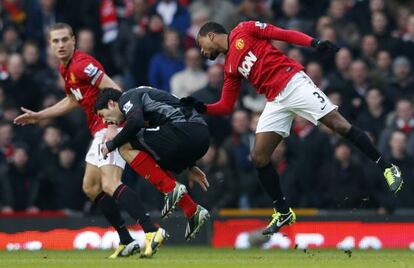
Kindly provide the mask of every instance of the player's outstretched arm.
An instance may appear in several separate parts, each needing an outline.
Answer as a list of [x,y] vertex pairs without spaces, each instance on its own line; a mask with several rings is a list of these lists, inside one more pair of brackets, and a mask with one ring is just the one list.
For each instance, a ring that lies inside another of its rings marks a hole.
[[67,96],[53,106],[47,108],[37,112],[21,107],[21,111],[25,112],[14,119],[14,123],[18,125],[34,124],[39,122],[41,120],[61,116],[71,111],[79,106],[78,102],[71,96],[67,95]]
[[194,182],[198,183],[204,191],[208,191],[207,190],[209,186],[209,183],[205,174],[201,169],[196,166],[194,166],[189,169],[188,178],[190,187],[194,187],[192,186]]

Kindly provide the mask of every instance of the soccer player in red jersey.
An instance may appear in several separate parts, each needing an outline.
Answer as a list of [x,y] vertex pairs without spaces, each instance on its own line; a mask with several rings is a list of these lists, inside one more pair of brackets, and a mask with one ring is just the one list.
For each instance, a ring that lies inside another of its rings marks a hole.
[[353,144],[380,167],[391,191],[396,193],[401,189],[403,182],[399,168],[383,159],[381,155],[365,133],[360,129],[352,125],[338,112],[337,108],[303,71],[303,66],[285,55],[271,44],[269,40],[278,40],[302,46],[312,47],[320,51],[331,52],[336,52],[340,49],[329,41],[318,40],[298,31],[281,29],[273,25],[256,21],[247,21],[239,24],[228,34],[222,25],[213,22],[209,22],[202,26],[196,39],[201,49],[201,53],[207,58],[213,60],[220,54],[225,54],[224,73],[224,81],[221,98],[217,103],[207,105],[191,97],[182,98],[181,103],[195,107],[197,111],[211,115],[226,115],[231,113],[239,94],[241,81],[244,77],[254,86],[259,94],[264,94],[267,99],[267,103],[258,122],[252,154],[252,160],[258,172],[260,181],[272,199],[275,210],[270,223],[263,232],[264,236],[275,233],[284,225],[294,223],[296,218],[294,213],[288,205],[280,187],[278,174],[270,162],[272,153],[283,138],[289,135],[292,122],[295,115],[299,115],[315,124],[320,122],[336,132]]
[[[119,209],[115,201],[123,207],[137,223],[141,225],[146,235],[146,247],[142,253],[142,257],[149,257],[153,255],[166,237],[165,230],[154,225],[149,215],[141,204],[136,192],[120,182],[125,163],[118,151],[114,151],[104,158],[100,152],[100,146],[107,140],[111,140],[118,132],[117,125],[106,126],[102,120],[92,111],[97,97],[101,89],[111,87],[120,90],[118,86],[108,77],[100,63],[88,54],[75,50],[75,40],[71,26],[64,23],[58,23],[50,27],[48,34],[49,43],[54,53],[61,62],[60,72],[65,82],[65,89],[66,97],[51,107],[35,112],[22,107],[23,114],[15,118],[14,122],[21,125],[36,123],[41,120],[61,116],[80,106],[86,114],[88,126],[93,137],[92,143],[86,156],[86,167],[83,182],[83,190],[88,197],[100,205],[102,211],[106,218],[117,231],[120,238],[120,245],[110,258],[115,258],[119,256],[128,256],[139,252],[139,245],[130,235],[120,214]],[[162,176],[157,179],[163,180]],[[141,153],[141,158],[145,157]]]

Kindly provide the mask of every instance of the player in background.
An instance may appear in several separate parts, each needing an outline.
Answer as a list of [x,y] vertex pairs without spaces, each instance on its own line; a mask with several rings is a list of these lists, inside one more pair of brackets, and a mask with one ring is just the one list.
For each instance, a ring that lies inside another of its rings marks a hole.
[[[203,172],[195,166],[195,162],[203,156],[208,150],[210,137],[208,127],[206,123],[193,107],[184,106],[180,104],[179,99],[164,91],[145,86],[141,86],[122,93],[112,88],[105,89],[98,95],[94,110],[106,124],[118,124],[125,123],[124,128],[111,140],[102,145],[101,150],[104,156],[118,148],[122,156],[135,171],[147,179],[147,170],[141,168],[135,164],[141,161],[143,151],[151,154],[156,161],[152,164],[158,164],[165,170],[180,173],[186,169],[190,169],[190,175],[196,173],[202,174],[201,183],[198,181],[203,189],[207,190],[208,182]],[[174,211],[176,204],[185,197],[191,205],[184,209],[184,213],[187,219],[187,225],[185,233],[185,240],[192,240],[209,217],[208,211],[201,206],[196,204],[189,195],[185,186],[175,180],[171,172],[171,178],[160,186],[156,183],[151,182],[158,190],[166,194],[164,207],[161,214],[162,219],[166,218]]]
[[333,105],[327,97],[303,71],[303,66],[285,55],[271,44],[269,40],[278,40],[302,46],[312,47],[320,51],[329,52],[336,52],[340,49],[329,41],[318,40],[298,31],[281,29],[273,25],[256,21],[247,21],[239,24],[228,34],[222,25],[212,22],[205,23],[199,31],[197,38],[203,56],[213,60],[220,54],[225,54],[224,73],[224,81],[221,98],[217,103],[207,105],[191,97],[180,99],[183,104],[195,107],[201,113],[217,116],[230,114],[239,95],[241,79],[245,78],[255,87],[258,93],[266,95],[267,103],[258,122],[252,154],[252,161],[258,172],[260,181],[272,199],[275,212],[272,216],[272,220],[262,233],[268,235],[275,233],[284,225],[294,223],[296,219],[295,213],[288,205],[280,187],[279,177],[275,169],[270,162],[272,153],[282,139],[288,136],[295,115],[299,115],[315,124],[322,123],[352,143],[362,152],[379,166],[383,172],[387,183],[391,191],[396,193],[401,189],[403,182],[400,169],[396,166],[384,160],[381,154],[362,130],[350,124],[337,110],[337,106]]
[[107,140],[111,139],[119,132],[116,125],[107,127],[93,111],[96,98],[100,90],[107,87],[115,88],[120,91],[119,87],[108,77],[100,63],[88,54],[75,50],[75,38],[71,26],[64,23],[57,23],[48,30],[48,39],[53,52],[60,61],[60,72],[65,82],[65,89],[66,97],[51,107],[35,112],[22,107],[23,114],[15,118],[14,123],[21,125],[36,123],[41,120],[61,116],[79,107],[86,113],[88,126],[93,137],[91,145],[86,156],[86,166],[83,181],[83,190],[90,200],[98,203],[105,217],[117,231],[120,238],[119,248],[108,258],[116,258],[120,256],[127,256],[140,252],[139,243],[131,237],[115,201],[125,209],[134,220],[141,225],[146,235],[146,247],[142,253],[142,257],[150,257],[162,243],[166,236],[165,230],[154,225],[149,215],[142,205],[136,193],[121,182],[121,178],[125,163],[118,151],[113,151],[105,160],[100,153],[100,146]]

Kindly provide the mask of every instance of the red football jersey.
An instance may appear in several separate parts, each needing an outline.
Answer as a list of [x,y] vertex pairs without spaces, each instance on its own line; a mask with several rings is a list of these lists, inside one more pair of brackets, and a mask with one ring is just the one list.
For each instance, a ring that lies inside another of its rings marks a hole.
[[224,81],[221,100],[218,103],[207,105],[207,113],[213,115],[220,115],[230,113],[232,110],[240,89],[241,80],[245,78],[254,86],[259,94],[264,94],[269,101],[274,99],[285,86],[293,75],[304,68],[302,65],[296,61],[288,57],[270,43],[271,40],[279,40],[303,46],[310,46],[313,38],[303,33],[290,30],[285,30],[272,25],[256,21],[241,22],[230,32],[229,37],[228,49],[225,60],[224,69]]
[[72,94],[82,107],[86,114],[87,118],[87,122],[90,130],[93,136],[98,131],[106,127],[102,120],[92,111],[98,94],[100,90],[98,87],[105,73],[104,69],[98,61],[91,56],[83,52],[75,50],[71,60],[66,68],[62,63],[60,66],[60,72],[65,82],[65,91],[67,95]]

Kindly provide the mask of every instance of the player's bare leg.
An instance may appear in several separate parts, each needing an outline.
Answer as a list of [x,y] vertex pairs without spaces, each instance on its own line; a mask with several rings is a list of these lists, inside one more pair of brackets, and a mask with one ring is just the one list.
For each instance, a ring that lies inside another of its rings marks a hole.
[[136,150],[129,144],[125,144],[119,148],[119,152],[126,162],[140,175],[146,179],[157,188],[157,190],[166,194],[165,198],[165,202],[161,217],[164,219],[172,213],[177,205],[183,209],[185,215],[188,220],[185,236],[187,240],[192,240],[209,217],[209,214],[207,210],[194,202],[188,193],[185,185],[177,182],[171,173],[163,170],[149,154],[143,151]]
[[323,117],[319,121],[345,138],[355,145],[358,149],[362,152],[379,166],[384,173],[384,176],[390,189],[394,193],[396,193],[402,188],[403,182],[400,169],[396,166],[384,160],[381,154],[366,134],[362,130],[357,127],[350,124],[338,111],[334,110]]
[[263,232],[264,235],[270,235],[279,231],[280,228],[285,225],[295,223],[296,217],[292,209],[290,209],[281,190],[278,173],[271,163],[271,155],[275,149],[282,140],[282,136],[274,132],[263,132],[261,133],[256,133],[254,146],[252,154],[252,161],[258,171],[260,181],[263,187],[272,199],[275,212],[272,216],[272,220],[268,225]]
[[99,168],[87,162],[83,182],[83,190],[88,197],[97,204],[99,205],[105,217],[108,221],[115,229],[117,231],[120,238],[120,246],[116,250],[109,258],[115,258],[119,256],[124,256],[129,254],[127,253],[132,253],[136,252],[136,243],[129,233],[126,227],[125,223],[120,214],[119,209],[114,200],[114,199],[102,191],[101,182],[101,172]]

